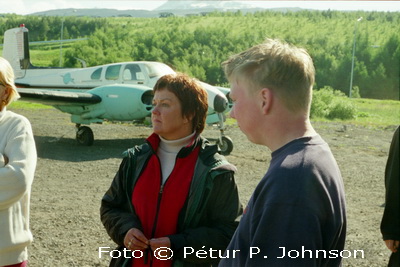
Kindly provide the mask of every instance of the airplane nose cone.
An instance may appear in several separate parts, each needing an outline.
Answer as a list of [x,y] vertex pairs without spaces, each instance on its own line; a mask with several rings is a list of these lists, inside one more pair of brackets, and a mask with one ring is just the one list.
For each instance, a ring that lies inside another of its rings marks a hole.
[[227,107],[228,103],[227,99],[223,96],[219,95],[216,95],[214,99],[214,109],[217,113],[221,113],[225,111]]

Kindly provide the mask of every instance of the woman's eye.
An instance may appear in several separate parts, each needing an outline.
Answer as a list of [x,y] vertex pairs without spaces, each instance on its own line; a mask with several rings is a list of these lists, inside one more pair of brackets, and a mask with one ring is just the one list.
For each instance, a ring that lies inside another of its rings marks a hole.
[[157,106],[162,107],[169,107],[169,104],[167,103],[152,103],[153,108]]

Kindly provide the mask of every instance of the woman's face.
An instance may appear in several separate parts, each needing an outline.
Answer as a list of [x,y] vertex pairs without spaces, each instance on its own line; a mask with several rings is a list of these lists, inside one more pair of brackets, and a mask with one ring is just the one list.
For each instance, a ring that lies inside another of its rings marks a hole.
[[179,100],[175,95],[175,94],[166,89],[162,89],[155,92],[153,100],[152,121],[153,128],[153,132],[168,140],[174,140],[182,138],[187,136],[192,133],[192,124],[190,120],[182,116],[182,111],[181,104]]

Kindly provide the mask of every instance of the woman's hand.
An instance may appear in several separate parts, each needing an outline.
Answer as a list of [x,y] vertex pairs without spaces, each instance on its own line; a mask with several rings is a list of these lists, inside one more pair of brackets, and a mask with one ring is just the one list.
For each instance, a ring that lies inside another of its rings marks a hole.
[[124,244],[127,249],[132,250],[145,250],[149,248],[149,241],[145,236],[140,230],[136,228],[131,228],[127,233],[124,239]]
[[149,239],[149,243],[150,247],[153,252],[155,257],[159,259],[171,259],[172,255],[171,244],[170,239],[167,237],[163,237],[159,238],[154,238],[150,240]]
[[163,237],[159,238],[154,238],[148,241],[150,246],[153,251],[160,247],[165,247],[170,248],[171,246],[170,239],[167,237]]

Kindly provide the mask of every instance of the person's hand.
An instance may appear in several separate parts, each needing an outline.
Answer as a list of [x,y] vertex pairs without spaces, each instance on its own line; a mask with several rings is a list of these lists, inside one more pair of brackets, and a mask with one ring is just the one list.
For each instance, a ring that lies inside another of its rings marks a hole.
[[150,246],[153,251],[160,247],[165,247],[170,248],[171,246],[170,239],[167,237],[163,237],[159,238],[154,238],[148,241]]
[[[171,245],[170,239],[167,237],[163,237],[159,238],[154,238],[149,240],[149,244],[151,249],[154,253],[157,258],[160,259],[160,258],[165,259],[170,259],[172,255],[171,254],[172,250],[170,249]],[[159,250],[157,249],[162,248]]]
[[397,252],[400,244],[400,241],[398,240],[385,240],[386,245],[388,249],[392,251],[393,253]]
[[143,233],[139,229],[133,228],[128,231],[126,235],[125,234],[124,243],[125,247],[129,249],[130,250],[146,250],[149,246],[149,242],[148,240]]

